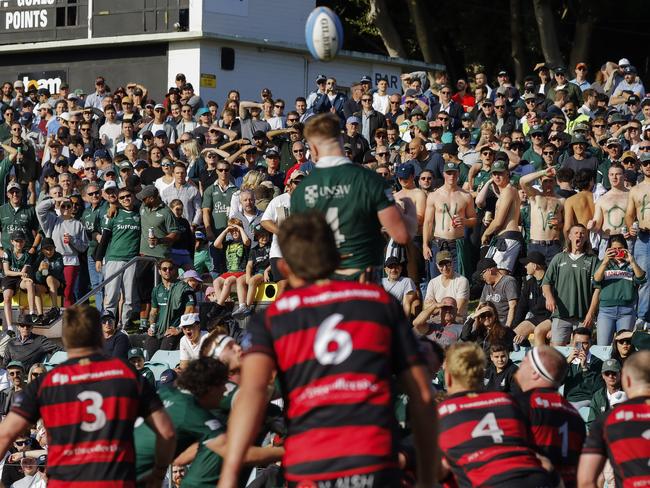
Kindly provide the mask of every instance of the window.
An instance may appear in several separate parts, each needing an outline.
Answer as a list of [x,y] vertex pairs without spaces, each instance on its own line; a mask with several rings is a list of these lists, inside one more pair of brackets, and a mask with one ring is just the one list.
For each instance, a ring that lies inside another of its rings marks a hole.
[[67,5],[63,6],[57,7],[56,12],[56,27],[69,27],[78,25],[78,13],[77,0],[66,0]]

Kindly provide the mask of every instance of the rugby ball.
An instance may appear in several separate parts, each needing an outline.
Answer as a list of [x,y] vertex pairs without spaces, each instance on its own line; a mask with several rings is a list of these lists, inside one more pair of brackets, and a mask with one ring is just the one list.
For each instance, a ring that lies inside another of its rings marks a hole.
[[343,41],[343,27],[339,18],[330,8],[324,7],[318,7],[312,11],[307,20],[305,28],[305,35],[307,47],[314,58],[321,61],[331,61],[342,47]]

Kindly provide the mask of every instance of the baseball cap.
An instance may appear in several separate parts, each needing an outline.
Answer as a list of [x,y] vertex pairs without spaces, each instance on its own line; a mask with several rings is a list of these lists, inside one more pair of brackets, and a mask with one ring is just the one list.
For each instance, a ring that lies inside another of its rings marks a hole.
[[360,124],[360,120],[358,117],[354,116],[351,116],[346,119],[346,124]]
[[579,122],[581,123],[576,124],[574,128],[574,132],[578,131],[582,131],[589,132],[590,128],[588,124],[583,122]]
[[480,276],[487,270],[492,268],[496,268],[497,266],[496,262],[491,258],[483,258],[479,260],[477,264],[476,273]]
[[608,119],[608,124],[619,123],[623,123],[627,122],[627,121],[624,116],[620,113],[618,112],[614,112],[616,113],[611,114]]
[[544,130],[542,126],[540,125],[533,125],[530,130],[529,133],[530,135],[537,134],[541,133],[542,135],[544,132]]
[[134,165],[133,165],[135,169],[138,169],[144,167],[148,167],[148,163],[145,161],[147,160],[139,159],[135,161]]
[[508,170],[508,166],[506,162],[507,161],[500,160],[496,160],[492,165],[491,169],[491,173],[502,172],[507,172]]
[[68,101],[69,100],[77,100],[80,98],[73,92],[67,96]]
[[406,163],[401,163],[397,168],[395,172],[396,176],[399,178],[405,179],[413,175],[415,171],[415,169],[413,165]]
[[500,70],[497,75],[498,76],[508,76],[508,72],[505,70]]
[[553,70],[555,74],[561,74],[565,75],[566,73],[566,69],[563,67],[557,67]]
[[115,321],[115,316],[113,312],[109,310],[105,310],[102,314],[100,319],[102,322],[106,320],[110,320]]
[[13,87],[16,88],[24,88],[24,84],[22,80],[17,80],[13,83]]
[[621,371],[621,367],[619,363],[616,359],[608,359],[603,362],[603,364],[601,370],[602,373],[607,372],[619,372]]
[[23,240],[23,242],[26,238],[25,232],[19,229],[12,232],[11,231],[10,238],[12,240]]
[[583,62],[578,62],[575,67],[576,69],[581,68],[587,68],[587,64]]
[[204,232],[200,231],[195,231],[195,239],[207,240],[206,239],[206,235]]
[[621,156],[621,160],[623,161],[628,158],[631,158],[635,160],[636,162],[637,158],[636,153],[635,153],[632,151],[624,151]]
[[153,185],[147,185],[138,193],[136,194],[136,198],[142,202],[145,198],[158,196],[158,189]]
[[154,137],[159,138],[167,138],[167,133],[163,130],[159,130],[155,132]]
[[64,120],[67,122],[71,121],[70,120],[70,113],[66,112],[64,112],[57,117]]
[[266,138],[266,134],[265,132],[261,130],[258,130],[254,132],[252,138],[255,139],[262,139]]
[[370,83],[372,82],[370,77],[367,75],[361,76],[360,83]]
[[318,74],[316,78],[316,83],[318,83],[323,82],[327,80],[327,78],[326,76],[322,74]]
[[203,280],[197,272],[196,270],[191,269],[189,270],[184,272],[182,276],[182,280],[189,279],[194,279],[200,282],[203,282]]
[[458,155],[458,148],[456,144],[450,143],[445,143],[447,144],[443,144],[442,148],[440,150],[441,154],[450,154],[456,156]]
[[107,150],[103,149],[99,149],[94,152],[93,157],[95,159],[110,159],[110,154]]
[[159,109],[164,109],[164,105],[159,103],[154,105],[154,110]]
[[536,99],[536,95],[532,93],[525,93],[521,98],[525,101],[532,100]]
[[198,109],[196,113],[197,116],[205,115],[210,113],[210,110],[206,107],[202,107]]
[[436,253],[435,258],[436,264],[440,264],[441,262],[448,261],[453,261],[453,258],[451,252],[447,251],[440,251]]
[[618,65],[620,67],[624,67],[630,65],[630,61],[626,58],[621,58],[620,60],[619,58]]
[[410,112],[409,117],[409,118],[418,115],[416,116],[420,116],[424,117],[424,113],[421,109],[420,107],[416,107]]
[[444,164],[444,172],[458,172],[459,170],[458,166],[452,162],[451,162]]
[[184,314],[181,316],[180,325],[182,327],[188,326],[192,326],[196,323],[200,322],[200,318],[198,313],[187,313],[189,314]]
[[128,358],[129,360],[133,358],[143,358],[143,360],[145,356],[144,352],[142,348],[136,347],[137,348],[133,348],[128,351]]
[[40,247],[43,248],[51,248],[55,247],[55,244],[52,238],[46,238],[43,238],[40,244]]
[[20,120],[21,125],[24,125],[31,121],[33,118],[33,114],[30,112],[25,112],[21,115]]
[[102,173],[105,175],[111,174],[111,173],[115,175],[116,173],[115,167],[111,166]]
[[540,252],[536,251],[529,251],[526,257],[520,258],[519,260],[521,264],[525,265],[529,263],[533,263],[541,266],[546,267],[546,262],[544,256]]
[[388,267],[398,265],[400,265],[400,262],[398,258],[394,256],[391,256],[387,258],[384,264],[384,267]]
[[407,89],[404,94],[405,98],[405,100],[409,98],[413,98],[417,96],[418,92],[414,89]]
[[227,347],[229,343],[234,342],[234,339],[230,336],[223,334],[219,334],[215,341],[215,346],[212,352],[212,357],[216,359],[220,359],[220,356],[223,351]]
[[624,71],[623,69],[624,74],[636,74],[637,72],[636,68],[634,66],[630,65],[626,66],[625,65]]
[[126,161],[123,161],[118,165],[120,169],[123,169],[127,168],[131,169],[133,167],[129,161],[128,160],[124,160]]
[[22,190],[22,188],[20,184],[14,181],[11,181],[7,186],[6,190],[7,192],[10,190],[15,189]]
[[159,385],[163,386],[168,385],[174,382],[178,376],[178,374],[172,369],[167,369],[161,373],[159,381]]
[[106,191],[113,188],[117,188],[117,183],[114,181],[106,181],[103,186],[103,190]]
[[10,361],[7,366],[6,369],[15,368],[25,369],[24,365],[21,361],[13,360],[14,361]]
[[579,134],[574,134],[572,138],[570,143],[571,145],[580,144],[587,144],[587,140],[586,139],[583,135]]
[[636,95],[630,95],[626,101],[625,103],[628,105],[637,104],[640,102],[640,98]]
[[[612,145],[616,145],[620,146],[621,145],[620,140],[616,137],[612,137],[608,138],[605,145],[608,146]],[[573,145],[573,141],[572,139],[572,143]],[[585,142],[586,144],[586,141],[582,141]]]
[[473,121],[474,119],[471,113],[470,112],[466,112],[461,116],[461,120],[469,120]]
[[306,176],[306,175],[303,171],[299,170],[296,170],[291,173],[291,174],[288,181],[291,182],[299,178],[302,178]]

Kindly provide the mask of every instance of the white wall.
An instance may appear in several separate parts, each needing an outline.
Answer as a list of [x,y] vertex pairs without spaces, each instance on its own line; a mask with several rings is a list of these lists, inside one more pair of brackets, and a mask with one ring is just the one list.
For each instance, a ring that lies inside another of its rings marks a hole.
[[304,27],[309,14],[315,7],[315,0],[203,0],[203,32],[213,33],[297,44],[305,45]]

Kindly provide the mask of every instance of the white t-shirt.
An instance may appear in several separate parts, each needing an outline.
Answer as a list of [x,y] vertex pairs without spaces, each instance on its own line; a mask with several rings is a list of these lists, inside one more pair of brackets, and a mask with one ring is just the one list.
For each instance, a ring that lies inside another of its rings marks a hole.
[[379,95],[377,92],[373,94],[373,103],[372,105],[373,109],[385,115],[389,110],[390,106],[389,99],[389,94],[383,95]]
[[[268,221],[272,221],[278,226],[289,216],[290,202],[290,193],[283,193],[270,201],[262,217],[261,222]],[[282,255],[276,234],[273,234],[269,257],[271,258],[280,258]]]
[[387,278],[382,278],[382,285],[385,291],[387,292],[397,299],[401,304],[403,301],[405,296],[410,292],[414,292],[417,290],[415,284],[411,278],[405,277],[399,277],[397,281],[391,281]]
[[[444,297],[451,297],[457,300],[464,299],[469,299],[469,282],[467,278],[456,273],[455,272],[452,278],[446,287],[443,284],[441,275],[431,280],[427,287],[425,298],[425,302],[429,302],[434,301],[440,303]],[[467,302],[460,311],[458,309],[457,318],[464,321],[467,315]]]
[[199,340],[196,346],[194,346],[185,335],[181,338],[179,347],[180,351],[180,360],[182,361],[186,360],[187,361],[197,359],[199,358],[200,349],[202,344],[208,335],[208,331],[201,331]]

